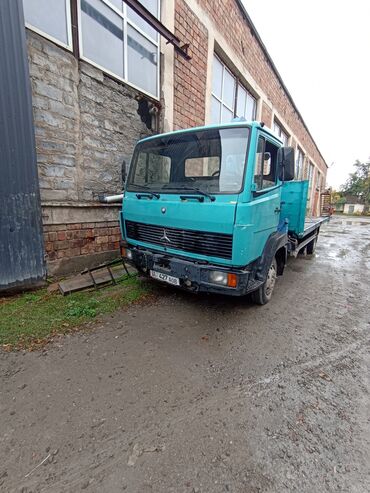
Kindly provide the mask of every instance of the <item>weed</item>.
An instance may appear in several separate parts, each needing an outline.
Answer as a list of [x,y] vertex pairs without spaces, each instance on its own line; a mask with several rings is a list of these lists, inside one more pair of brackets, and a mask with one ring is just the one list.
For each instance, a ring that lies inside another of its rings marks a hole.
[[0,344],[7,348],[20,347],[30,347],[35,341],[39,342],[48,338],[54,334],[67,332],[103,314],[112,312],[124,306],[139,300],[150,292],[150,288],[134,277],[129,278],[123,278],[121,283],[98,291],[82,292],[73,293],[64,297],[57,293],[49,294],[45,288],[31,293],[26,293],[9,298],[4,301],[0,300]]

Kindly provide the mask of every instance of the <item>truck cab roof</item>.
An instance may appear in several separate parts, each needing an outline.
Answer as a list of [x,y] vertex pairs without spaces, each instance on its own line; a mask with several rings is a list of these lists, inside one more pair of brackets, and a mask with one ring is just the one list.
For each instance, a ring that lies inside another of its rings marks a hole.
[[283,144],[282,140],[275,134],[273,130],[266,126],[263,122],[257,121],[249,121],[242,119],[235,119],[228,123],[217,124],[213,124],[177,130],[160,134],[156,134],[139,140],[139,143],[146,142],[157,138],[164,137],[171,135],[175,135],[184,133],[188,133],[198,131],[218,128],[220,129],[234,127],[244,127],[256,128],[263,131],[268,134],[280,143]]

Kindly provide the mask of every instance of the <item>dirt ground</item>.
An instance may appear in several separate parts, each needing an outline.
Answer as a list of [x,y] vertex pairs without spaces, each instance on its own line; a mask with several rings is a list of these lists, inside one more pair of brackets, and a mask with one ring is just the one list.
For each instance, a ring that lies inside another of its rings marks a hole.
[[313,493],[325,491],[370,492],[370,357],[370,221],[354,218],[334,218],[328,226],[323,227],[315,256],[291,259],[284,277],[279,279],[272,302],[264,307],[256,307],[246,300],[192,295],[169,288],[158,288],[156,303],[133,307],[106,318],[89,331],[61,338],[41,352],[0,353],[0,492],[122,492],[137,493],[306,492]]

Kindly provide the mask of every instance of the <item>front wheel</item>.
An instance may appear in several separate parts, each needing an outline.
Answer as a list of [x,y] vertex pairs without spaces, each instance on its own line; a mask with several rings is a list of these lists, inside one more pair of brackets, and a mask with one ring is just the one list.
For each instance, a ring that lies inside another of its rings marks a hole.
[[266,280],[262,286],[258,290],[251,293],[251,298],[254,303],[261,305],[267,304],[271,299],[275,285],[277,276],[277,263],[275,257],[270,266],[268,271]]

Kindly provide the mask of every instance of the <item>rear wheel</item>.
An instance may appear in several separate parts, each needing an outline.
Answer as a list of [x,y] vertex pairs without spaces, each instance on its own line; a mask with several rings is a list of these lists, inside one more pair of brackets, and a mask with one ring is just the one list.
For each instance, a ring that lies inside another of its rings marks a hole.
[[271,299],[275,285],[277,276],[277,263],[275,257],[270,266],[268,271],[266,280],[262,286],[258,290],[251,293],[251,298],[254,303],[261,305],[268,303]]
[[308,255],[312,255],[315,251],[316,250],[317,236],[311,241],[311,242],[307,244],[307,253]]

